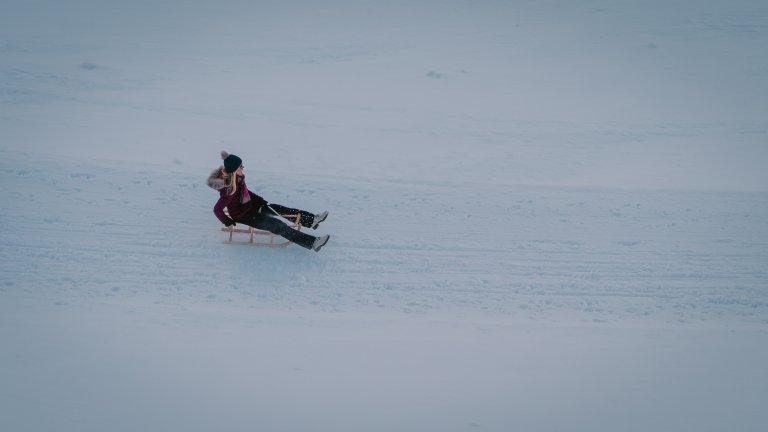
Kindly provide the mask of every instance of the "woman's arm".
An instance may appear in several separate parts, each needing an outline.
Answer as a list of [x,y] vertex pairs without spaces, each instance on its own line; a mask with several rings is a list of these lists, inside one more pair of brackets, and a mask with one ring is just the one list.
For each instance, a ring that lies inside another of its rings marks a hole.
[[213,211],[216,216],[225,226],[229,226],[235,224],[235,221],[228,217],[224,212],[224,210],[229,204],[236,195],[237,194],[228,195],[226,192],[222,193],[219,199],[215,205]]

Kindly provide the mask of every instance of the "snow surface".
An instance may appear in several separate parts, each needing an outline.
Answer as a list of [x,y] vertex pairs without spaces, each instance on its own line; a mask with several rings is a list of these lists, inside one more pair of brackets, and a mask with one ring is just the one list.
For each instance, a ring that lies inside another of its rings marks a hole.
[[[768,420],[768,58],[768,4],[764,1],[417,1],[75,1],[32,0],[0,4],[0,431],[764,431]],[[274,202],[332,214],[317,232],[333,235],[320,254],[292,246],[282,251],[226,244],[211,210],[217,195],[203,184],[223,148],[243,157],[250,187]]]

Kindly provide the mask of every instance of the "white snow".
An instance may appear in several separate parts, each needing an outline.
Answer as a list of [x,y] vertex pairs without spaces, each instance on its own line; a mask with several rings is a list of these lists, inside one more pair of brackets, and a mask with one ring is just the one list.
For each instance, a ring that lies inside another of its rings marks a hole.
[[[0,4],[0,431],[763,431],[768,423],[768,95],[768,3],[761,1],[417,1],[203,1],[33,0]],[[317,232],[333,236],[320,254],[294,246],[278,250],[227,244],[211,209],[218,195],[204,185],[223,148],[244,158],[249,186],[273,202],[331,213]]]

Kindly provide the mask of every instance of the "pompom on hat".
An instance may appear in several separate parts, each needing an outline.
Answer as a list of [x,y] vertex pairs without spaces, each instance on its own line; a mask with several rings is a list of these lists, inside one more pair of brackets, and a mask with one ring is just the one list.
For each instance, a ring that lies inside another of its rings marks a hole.
[[221,156],[222,160],[223,158],[225,171],[229,173],[234,173],[242,164],[242,159],[235,155],[227,153],[226,151],[222,151]]

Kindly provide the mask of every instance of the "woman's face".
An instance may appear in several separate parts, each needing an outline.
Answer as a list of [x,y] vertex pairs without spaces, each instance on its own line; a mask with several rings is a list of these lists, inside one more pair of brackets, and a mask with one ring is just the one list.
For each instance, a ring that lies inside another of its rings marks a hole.
[[236,171],[236,175],[243,175],[243,171],[244,167],[242,164]]

